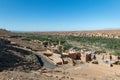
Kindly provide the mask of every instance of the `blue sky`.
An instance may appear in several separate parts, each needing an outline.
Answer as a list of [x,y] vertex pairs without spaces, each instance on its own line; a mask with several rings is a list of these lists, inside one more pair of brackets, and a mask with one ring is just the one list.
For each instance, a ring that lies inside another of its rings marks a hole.
[[83,30],[87,30],[106,29],[120,29],[120,0],[0,0],[0,28],[3,28],[8,30],[21,31],[68,31]]

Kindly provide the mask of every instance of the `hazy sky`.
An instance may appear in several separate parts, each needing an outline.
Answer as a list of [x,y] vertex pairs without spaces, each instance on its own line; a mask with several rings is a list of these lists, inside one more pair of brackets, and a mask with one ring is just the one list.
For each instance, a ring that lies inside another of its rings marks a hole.
[[0,28],[3,28],[8,30],[25,31],[67,31],[72,30],[70,31],[79,30],[86,30],[105,29],[120,29],[120,0],[0,0]]

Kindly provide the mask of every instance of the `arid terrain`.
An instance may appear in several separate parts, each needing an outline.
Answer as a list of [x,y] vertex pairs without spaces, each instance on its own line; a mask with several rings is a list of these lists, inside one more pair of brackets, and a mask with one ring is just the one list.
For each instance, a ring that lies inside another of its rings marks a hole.
[[[8,31],[0,29],[0,80],[120,80],[120,67],[119,63],[116,63],[114,62],[119,61],[116,56],[112,55],[112,59],[108,59],[110,55],[106,52],[100,54],[96,54],[95,52],[96,57],[94,59],[90,60],[89,60],[87,56],[91,51],[84,50],[76,51],[73,49],[67,50],[63,52],[62,53],[59,49],[61,47],[60,42],[58,45],[56,42],[55,47],[53,44],[55,43],[49,42],[46,46],[46,41],[42,41],[34,39],[28,39],[20,35],[22,34],[23,35],[23,33],[15,33]],[[120,30],[101,30],[99,31],[85,31],[77,32],[79,31],[69,32],[25,32],[24,34],[45,35],[61,35],[65,36],[69,35],[78,36],[98,36],[114,38],[120,38]],[[56,53],[61,53],[60,52],[63,54],[58,54]],[[104,54],[104,58],[103,60],[103,56]]]
[[54,32],[56,31],[52,32],[27,32],[31,34],[44,35],[60,35],[65,36],[69,35],[78,36],[94,36],[107,37],[108,37],[112,38],[117,37],[115,38],[120,37],[120,29],[116,30],[98,30],[84,31],[68,31]]

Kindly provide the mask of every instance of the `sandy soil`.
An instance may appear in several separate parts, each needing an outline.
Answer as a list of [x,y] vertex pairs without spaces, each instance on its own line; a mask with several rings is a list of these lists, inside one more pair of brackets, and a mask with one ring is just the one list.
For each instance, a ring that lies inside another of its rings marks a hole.
[[88,63],[90,64],[86,63],[88,64],[83,64],[75,66],[71,66],[65,65],[57,68],[53,70],[47,69],[47,71],[45,72],[41,72],[41,70],[28,72],[27,74],[27,72],[23,72],[13,71],[0,72],[0,80],[120,80],[120,66],[116,65],[115,65],[112,67],[109,66],[109,64],[102,63],[98,64],[99,65]]
[[57,76],[59,79],[64,80],[120,80],[120,73],[119,69],[120,71],[120,66],[113,65],[115,66],[111,67],[110,68],[109,64],[101,63],[97,65],[95,64],[88,64],[78,65],[73,67],[69,67],[65,69],[66,68],[60,68],[62,69],[61,72],[57,73],[45,73],[45,75],[52,75],[50,74],[55,75],[52,77],[56,76],[55,77]]
[[95,64],[89,63],[85,63],[87,64],[81,64],[74,66],[70,65],[66,64],[68,65],[63,65],[58,67],[54,69],[45,69],[45,71],[40,69],[41,70],[26,72],[10,71],[6,71],[0,72],[0,80],[120,80],[120,67],[119,65],[115,65],[112,67],[110,67],[110,64],[103,63]]

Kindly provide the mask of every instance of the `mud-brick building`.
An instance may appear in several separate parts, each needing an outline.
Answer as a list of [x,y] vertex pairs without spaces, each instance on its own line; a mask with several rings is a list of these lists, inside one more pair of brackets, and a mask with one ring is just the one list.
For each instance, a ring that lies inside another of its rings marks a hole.
[[89,62],[92,61],[91,54],[92,53],[81,53],[81,61],[85,62]]
[[81,60],[81,53],[69,53],[69,57],[75,60]]

